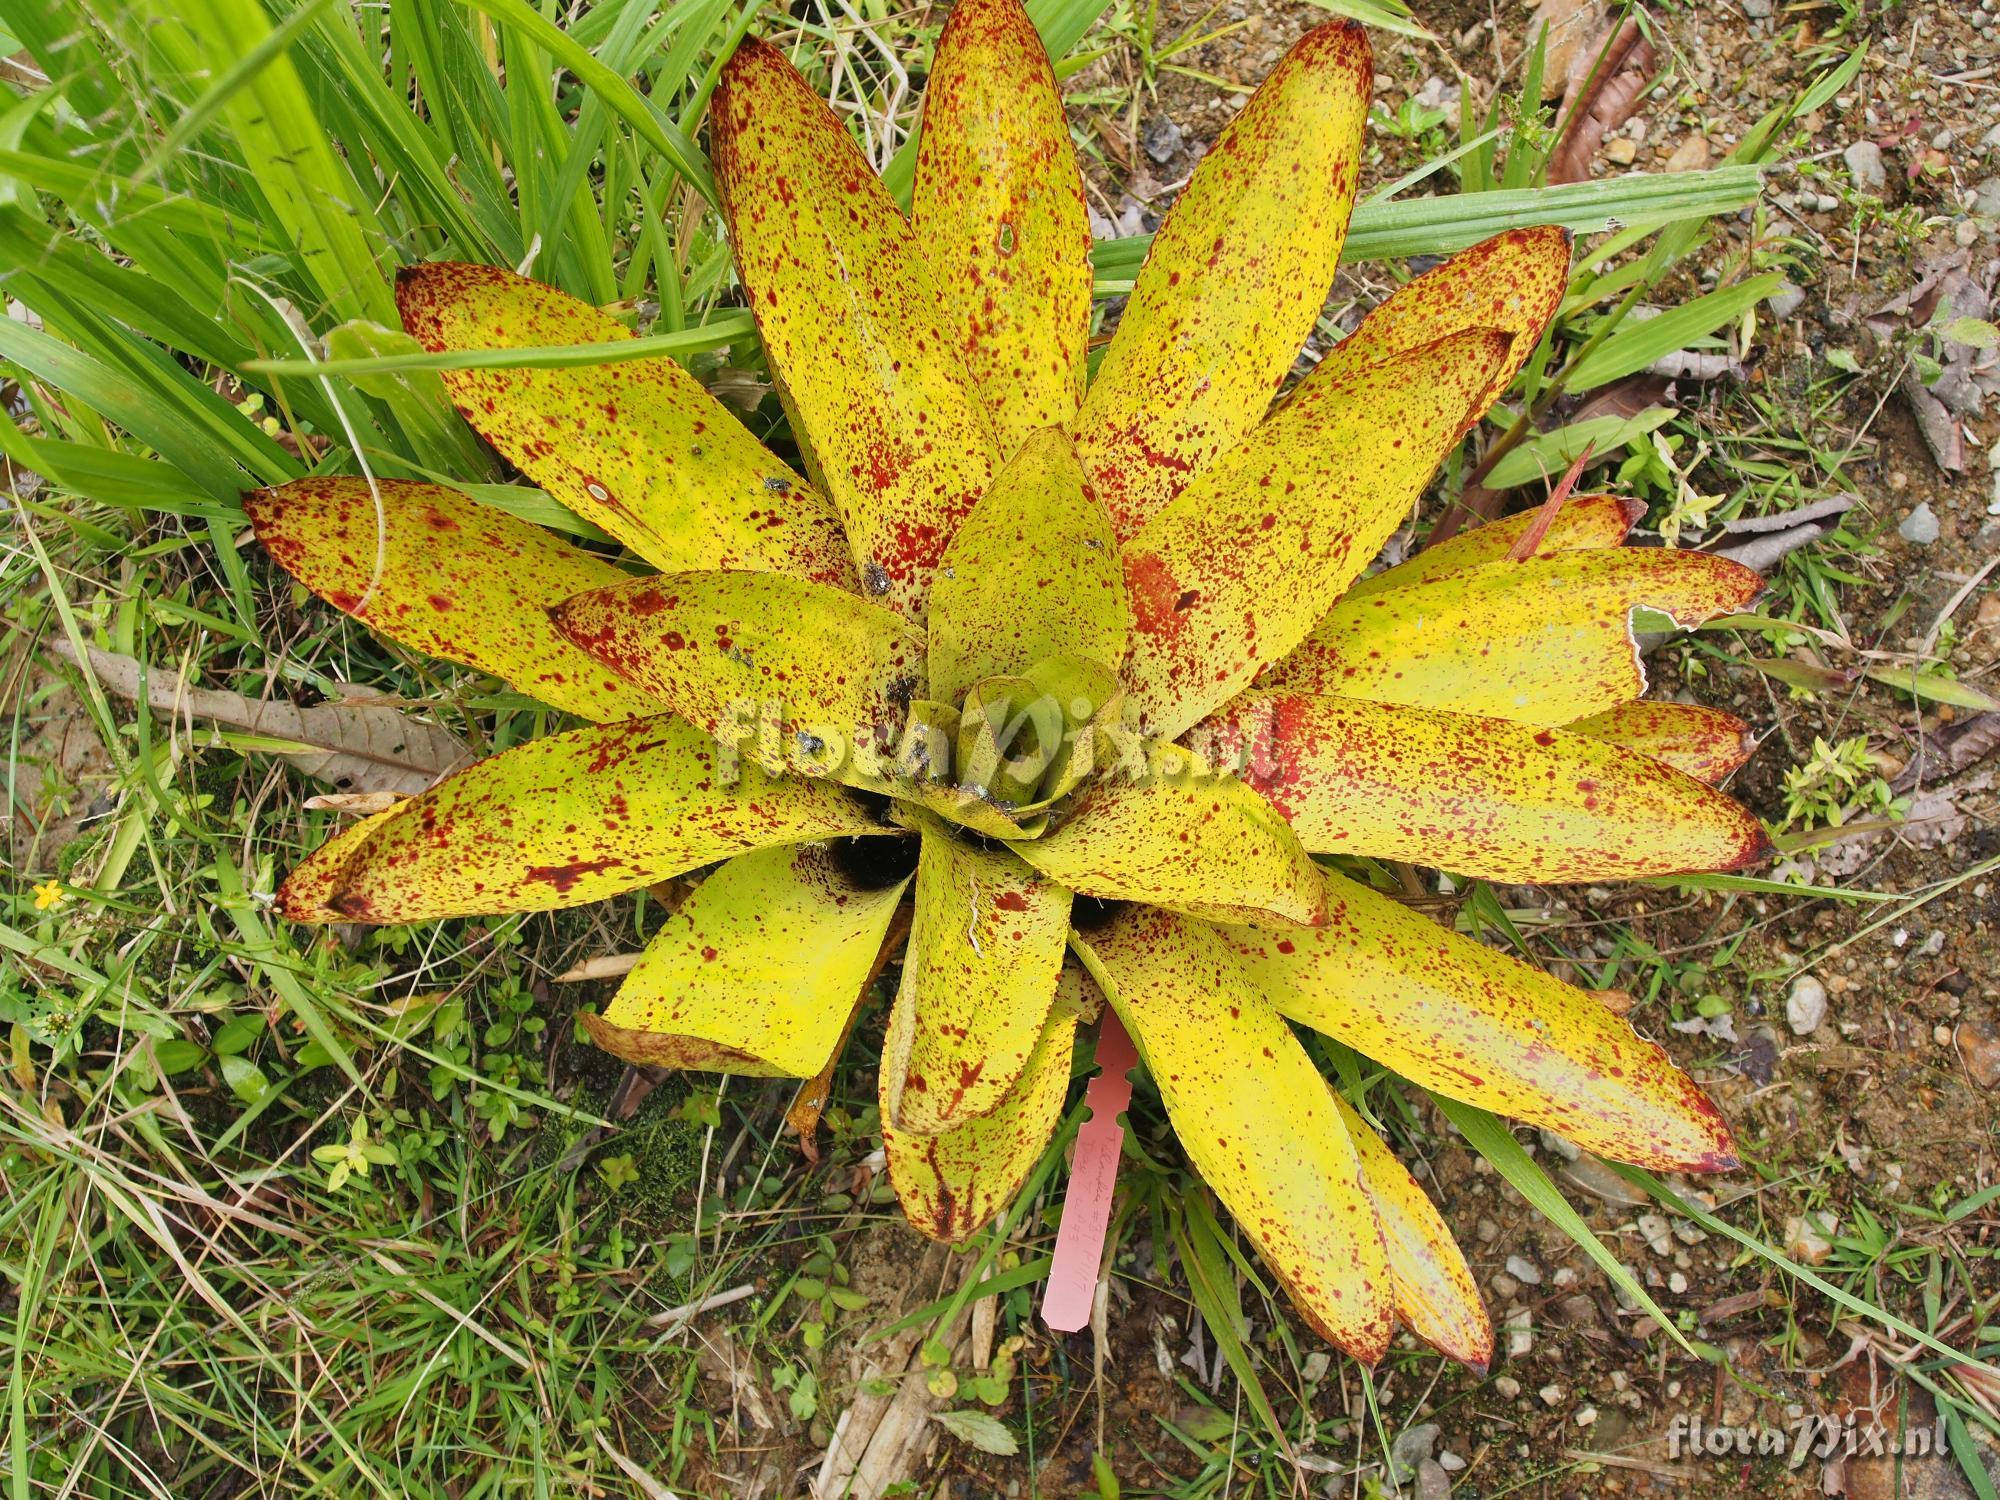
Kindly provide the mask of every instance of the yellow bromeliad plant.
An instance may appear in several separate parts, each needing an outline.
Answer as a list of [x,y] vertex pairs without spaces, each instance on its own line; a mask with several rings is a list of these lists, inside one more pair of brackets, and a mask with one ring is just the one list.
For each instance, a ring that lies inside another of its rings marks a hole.
[[[1100,988],[1132,1035],[1186,1151],[1317,1330],[1363,1359],[1383,1353],[1396,1317],[1448,1354],[1483,1363],[1492,1334],[1464,1262],[1423,1191],[1315,1069],[1289,1023],[1320,1029],[1422,1085],[1650,1168],[1731,1167],[1728,1129],[1692,1081],[1597,999],[1431,922],[1313,858],[1364,855],[1508,882],[1568,882],[1742,866],[1767,848],[1758,821],[1709,785],[1741,760],[1742,725],[1708,710],[1647,702],[1629,619],[1642,603],[1688,623],[1747,604],[1760,580],[1715,557],[1620,547],[1634,512],[1607,496],[1570,502],[1540,536],[1523,521],[1489,525],[1361,579],[1439,465],[1525,361],[1564,292],[1569,241],[1555,229],[1503,233],[1411,282],[1272,405],[1330,289],[1356,184],[1371,53],[1358,27],[1330,23],[1295,45],[1203,160],[1158,235],[1099,364],[1088,359],[1092,283],[1083,193],[1049,61],[1017,0],[959,0],[925,96],[912,211],[904,217],[831,112],[776,49],[750,41],[724,67],[710,126],[736,264],[810,478],[793,471],[671,361],[456,370],[444,378],[470,423],[529,477],[656,570],[645,577],[442,487],[321,476],[251,497],[268,552],[318,595],[402,644],[474,667],[594,724],[509,749],[340,834],[289,876],[281,904],[296,920],[394,922],[572,907],[716,865],[664,922],[590,1035],[634,1062],[809,1079],[828,1069],[905,902],[914,906],[878,1078],[889,1171],[912,1224],[960,1239],[1003,1207],[1049,1140],[1071,1080],[1073,1033]],[[399,297],[407,329],[434,351],[629,339],[610,315],[501,269],[440,263],[405,271]]]

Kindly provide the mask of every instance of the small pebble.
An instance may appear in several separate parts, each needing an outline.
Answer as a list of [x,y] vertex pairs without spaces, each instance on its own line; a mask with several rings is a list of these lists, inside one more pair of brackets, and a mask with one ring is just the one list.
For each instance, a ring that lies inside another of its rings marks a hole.
[[1493,1383],[1498,1394],[1504,1399],[1512,1400],[1518,1398],[1523,1390],[1519,1380],[1509,1375],[1496,1376]]
[[1968,1075],[1978,1087],[1988,1090],[2000,1089],[2000,1025],[1981,1017],[1972,1016],[1962,1021],[1954,1031],[1954,1039]]
[[1390,1455],[1392,1464],[1400,1469],[1407,1470],[1430,1457],[1441,1429],[1437,1422],[1424,1422],[1404,1429],[1393,1441]]
[[1937,518],[1927,502],[1921,502],[1909,511],[1897,527],[1899,536],[1913,545],[1926,546],[1937,542],[1940,532],[1940,526]]
[[1563,1388],[1559,1384],[1551,1383],[1539,1389],[1537,1393],[1540,1400],[1549,1407],[1554,1407],[1560,1404],[1564,1396]]
[[1519,1255],[1509,1256],[1506,1262],[1506,1271],[1520,1282],[1530,1286],[1538,1286],[1542,1284],[1543,1274],[1539,1267]]
[[1678,1295],[1686,1292],[1690,1284],[1687,1275],[1675,1270],[1668,1278],[1668,1287],[1671,1292]]
[[1809,974],[1800,976],[1793,983],[1786,1002],[1786,1015],[1788,1024],[1795,1035],[1804,1036],[1812,1034],[1824,1023],[1827,1013],[1827,992],[1823,982]]
[[1857,188],[1866,191],[1878,192],[1886,188],[1888,180],[1887,169],[1880,149],[1873,141],[1861,140],[1850,145],[1843,151],[1843,159]]
[[1664,1257],[1672,1253],[1673,1245],[1670,1223],[1662,1214],[1642,1214],[1636,1217],[1636,1226],[1652,1253]]

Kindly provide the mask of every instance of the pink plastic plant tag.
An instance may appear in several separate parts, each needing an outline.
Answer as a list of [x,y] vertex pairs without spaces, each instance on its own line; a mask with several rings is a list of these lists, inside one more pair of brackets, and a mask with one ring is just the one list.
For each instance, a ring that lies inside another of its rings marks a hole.
[[1089,1322],[1111,1210],[1123,1135],[1118,1115],[1128,1106],[1132,1085],[1128,1073],[1137,1061],[1135,1049],[1113,1009],[1106,1004],[1100,1018],[1096,1056],[1101,1071],[1086,1087],[1085,1101],[1092,1113],[1079,1131],[1042,1310],[1045,1322],[1056,1331],[1077,1332]]

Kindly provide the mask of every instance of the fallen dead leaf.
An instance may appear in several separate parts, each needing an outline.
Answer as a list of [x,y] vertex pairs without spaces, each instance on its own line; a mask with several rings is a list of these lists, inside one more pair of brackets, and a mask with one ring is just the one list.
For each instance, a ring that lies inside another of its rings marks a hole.
[[325,704],[303,709],[282,701],[252,699],[236,692],[190,687],[171,669],[149,668],[132,657],[91,648],[81,663],[67,641],[50,642],[51,652],[89,670],[105,690],[132,701],[143,698],[154,711],[186,721],[204,720],[297,746],[279,750],[309,775],[347,792],[417,795],[448,773],[471,763],[473,756],[465,742],[445,728],[375,704]]
[[1546,36],[1544,78],[1549,81],[1551,93],[1556,86],[1568,90],[1572,85],[1572,74],[1579,69],[1587,71],[1594,52],[1586,50],[1587,46],[1601,31],[1606,10],[1603,0],[1542,0],[1531,22],[1528,43],[1532,48],[1538,34]]
[[357,792],[317,794],[305,800],[303,806],[309,810],[330,810],[357,816],[365,816],[387,810],[403,799],[399,794],[391,792]]
[[1552,184],[1587,180],[1591,164],[1607,134],[1633,115],[1648,86],[1654,66],[1654,52],[1635,19],[1628,18],[1607,43],[1589,49],[1583,80],[1574,80],[1562,110],[1567,123],[1550,158],[1546,181]]

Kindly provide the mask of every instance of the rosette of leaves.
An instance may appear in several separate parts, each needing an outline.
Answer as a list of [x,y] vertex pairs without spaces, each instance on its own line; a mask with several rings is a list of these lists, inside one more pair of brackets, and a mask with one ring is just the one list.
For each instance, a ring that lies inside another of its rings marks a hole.
[[[723,68],[709,123],[735,261],[807,472],[795,472],[670,360],[446,372],[466,420],[538,485],[618,540],[645,575],[440,486],[320,476],[251,497],[268,552],[316,594],[401,644],[483,670],[592,724],[511,748],[343,832],[290,874],[281,906],[295,920],[394,923],[577,906],[714,866],[670,916],[589,1033],[607,1050],[638,1063],[811,1079],[829,1069],[904,907],[913,907],[878,1078],[889,1169],[910,1222],[933,1237],[962,1239],[1003,1206],[1047,1144],[1069,1088],[1076,1029],[1101,990],[1133,1037],[1188,1155],[1320,1333],[1365,1360],[1383,1353],[1397,1317],[1444,1352],[1483,1364],[1492,1334],[1464,1262],[1423,1191],[1314,1066],[1292,1026],[1321,1030],[1422,1085],[1652,1169],[1731,1167],[1728,1128],[1692,1081],[1599,1000],[1431,921],[1331,867],[1330,856],[1374,857],[1507,882],[1576,882],[1739,867],[1767,849],[1760,823],[1710,784],[1740,762],[1743,726],[1709,710],[1648,702],[1630,616],[1642,604],[1688,624],[1749,602],[1759,578],[1715,557],[1621,547],[1634,511],[1610,496],[1572,500],[1538,536],[1526,518],[1483,527],[1363,579],[1436,470],[1530,355],[1564,292],[1570,246],[1557,229],[1511,231],[1468,250],[1394,294],[1273,405],[1330,289],[1355,189],[1372,59],[1358,26],[1325,24],[1289,51],[1200,164],[1159,232],[1100,360],[1089,355],[1092,283],[1082,185],[1048,58],[1017,0],[960,0],[945,29],[924,103],[912,210],[904,217],[833,114],[776,48],[747,41]],[[499,268],[432,263],[400,278],[405,327],[433,351],[626,340],[612,316]]]

